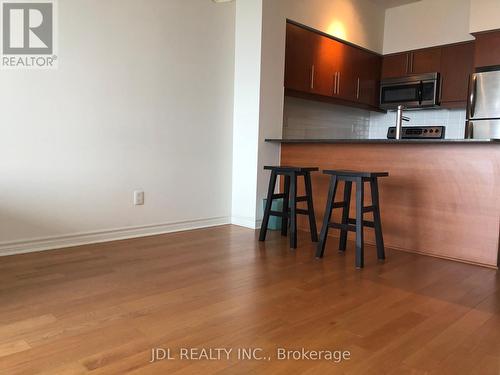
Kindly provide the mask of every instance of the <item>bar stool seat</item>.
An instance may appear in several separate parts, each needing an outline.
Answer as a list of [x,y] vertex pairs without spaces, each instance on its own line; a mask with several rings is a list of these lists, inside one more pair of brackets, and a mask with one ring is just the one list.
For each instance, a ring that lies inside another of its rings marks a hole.
[[[320,170],[316,167],[277,166],[265,166],[263,170],[270,170],[271,174],[268,191],[265,210],[259,237],[259,241],[265,241],[270,216],[276,216],[281,217],[282,223],[281,234],[287,237],[288,225],[290,219],[290,248],[295,249],[297,246],[297,222],[296,218],[297,214],[307,215],[309,219],[311,238],[314,243],[318,241],[312,194],[311,172]],[[304,176],[305,192],[305,196],[298,196],[297,191],[297,176]],[[278,175],[284,177],[284,192],[277,194],[274,193]],[[277,211],[272,211],[272,203],[274,199],[283,199],[283,209],[281,212]],[[297,202],[307,202],[307,209],[301,209],[297,208]]]
[[[363,231],[365,226],[374,228],[376,240],[377,254],[379,260],[385,260],[385,253],[380,212],[379,194],[378,185],[378,178],[390,176],[388,172],[372,172],[345,170],[323,170],[324,174],[330,175],[330,183],[328,195],[323,222],[316,254],[316,258],[322,258],[324,254],[327,238],[329,228],[341,229],[339,246],[339,250],[343,252],[346,250],[347,234],[349,230],[356,233],[356,268],[364,268],[364,238]],[[356,218],[354,219],[349,217],[350,206],[352,187],[353,182],[356,184]],[[370,183],[372,201],[371,206],[364,206],[364,185],[365,181]],[[342,202],[335,202],[336,192],[340,181],[344,181],[344,198]],[[341,223],[330,222],[333,210],[338,208],[342,208],[342,216]],[[364,213],[373,213],[373,221],[364,220]]]
[[319,168],[315,167],[303,167],[283,166],[264,166],[264,170],[272,170],[283,173],[293,173],[291,172],[302,173],[319,171]]
[[390,176],[388,172],[365,172],[349,170],[324,170],[323,172],[324,174],[333,175],[344,178],[345,180],[345,177],[351,177],[356,178],[360,177],[364,179],[368,179],[382,177],[386,177]]

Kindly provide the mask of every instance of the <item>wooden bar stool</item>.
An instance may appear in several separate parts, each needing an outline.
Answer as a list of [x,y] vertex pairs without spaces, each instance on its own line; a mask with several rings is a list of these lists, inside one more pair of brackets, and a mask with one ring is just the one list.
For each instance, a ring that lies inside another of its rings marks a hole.
[[[341,229],[339,246],[339,250],[343,252],[346,250],[347,237],[348,231],[356,232],[356,268],[363,268],[364,264],[364,239],[363,232],[364,226],[370,227],[375,229],[377,255],[379,260],[385,260],[385,254],[381,220],[378,185],[378,178],[390,176],[388,172],[363,172],[339,170],[324,170],[323,173],[330,175],[330,183],[326,207],[316,255],[317,258],[323,258],[329,228]],[[349,218],[349,211],[352,187],[353,181],[356,185],[356,219]],[[372,205],[364,207],[364,183],[369,181],[371,189]],[[335,197],[339,181],[344,181],[345,185],[344,190],[344,198],[342,202],[335,202]],[[337,208],[342,208],[342,216],[341,223],[337,223],[331,222],[332,211]],[[363,214],[373,212],[373,221],[365,221]]]
[[[320,170],[317,168],[265,166],[264,170],[270,170],[271,174],[263,220],[260,232],[259,241],[265,241],[270,216],[277,216],[282,218],[282,223],[281,234],[287,237],[288,221],[290,219],[290,248],[294,249],[297,248],[297,214],[307,215],[309,219],[311,238],[314,243],[318,241],[316,224],[313,203],[311,177],[309,173]],[[297,196],[297,176],[303,176],[305,185],[305,196]],[[284,176],[284,192],[279,194],[274,194],[277,176]],[[281,212],[277,211],[272,211],[272,200],[283,198],[283,209]],[[297,208],[297,202],[307,202],[307,209],[301,209]]]

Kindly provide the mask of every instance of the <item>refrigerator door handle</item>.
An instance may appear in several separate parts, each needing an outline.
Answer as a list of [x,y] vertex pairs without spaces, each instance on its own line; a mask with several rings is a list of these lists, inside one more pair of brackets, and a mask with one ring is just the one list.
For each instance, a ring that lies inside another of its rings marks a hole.
[[469,109],[470,113],[469,118],[473,118],[475,113],[476,100],[477,88],[477,75],[473,74],[471,78],[471,89],[470,98]]
[[468,121],[466,125],[466,131],[465,138],[468,139],[472,139],[474,138],[473,123],[472,121]]

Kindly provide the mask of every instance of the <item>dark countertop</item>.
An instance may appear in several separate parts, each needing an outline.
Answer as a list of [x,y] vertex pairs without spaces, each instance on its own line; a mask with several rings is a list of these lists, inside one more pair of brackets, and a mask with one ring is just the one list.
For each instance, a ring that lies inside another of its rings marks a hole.
[[438,144],[500,144],[500,139],[405,139],[401,140],[387,139],[265,139],[266,142],[291,144],[289,143],[313,143],[336,144],[433,144],[431,143]]

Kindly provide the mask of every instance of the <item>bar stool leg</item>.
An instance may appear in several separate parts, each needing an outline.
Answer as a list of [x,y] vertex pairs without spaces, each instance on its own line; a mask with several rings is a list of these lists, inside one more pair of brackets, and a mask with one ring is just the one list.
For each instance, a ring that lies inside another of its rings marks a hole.
[[377,255],[379,260],[385,260],[385,253],[383,236],[381,219],[380,210],[379,198],[378,181],[377,177],[370,180],[372,200],[372,204],[374,207],[373,217],[374,219],[374,226],[376,239]]
[[355,253],[356,261],[356,268],[360,269],[364,267],[364,237],[363,228],[364,230],[363,221],[364,193],[364,182],[362,178],[357,178],[356,181],[356,255]]
[[270,213],[272,206],[273,197],[276,183],[277,175],[275,171],[272,171],[271,174],[269,186],[268,191],[266,204],[264,212],[264,215],[260,231],[259,241],[265,241],[267,232],[268,225],[269,221]]
[[284,179],[284,191],[283,206],[283,210],[281,234],[283,236],[287,236],[288,228],[289,203],[290,195],[290,176],[285,174]]
[[291,204],[290,213],[290,248],[295,249],[297,248],[297,216],[296,212],[297,206],[297,174],[293,172],[291,176],[290,199],[290,206]]
[[311,237],[312,242],[318,242],[318,237],[314,210],[313,199],[312,185],[311,180],[311,176],[309,172],[306,172],[304,176],[305,184],[305,190],[307,198],[307,205],[308,209],[309,221]]
[[316,254],[317,259],[323,257],[328,233],[329,225],[331,218],[335,196],[337,188],[337,176],[332,175],[330,181],[329,191],[324,215],[323,222]]
[[[348,225],[349,223],[350,201],[351,199],[352,185],[352,181],[345,181],[344,192],[344,205],[342,213],[342,219],[341,223],[344,225]],[[344,252],[346,249],[348,234],[348,230],[341,230],[339,245],[339,251]]]

